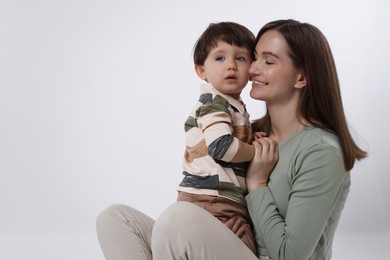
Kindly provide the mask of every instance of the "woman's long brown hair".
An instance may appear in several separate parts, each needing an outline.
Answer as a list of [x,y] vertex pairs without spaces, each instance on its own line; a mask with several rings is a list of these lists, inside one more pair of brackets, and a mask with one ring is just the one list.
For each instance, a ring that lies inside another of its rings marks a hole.
[[[307,120],[314,126],[333,131],[339,137],[343,155],[346,170],[349,171],[353,168],[355,161],[366,157],[367,153],[360,148],[354,141],[348,127],[343,107],[338,77],[334,60],[328,41],[318,28],[308,23],[303,23],[290,19],[288,20],[279,20],[268,23],[260,30],[256,38],[256,45],[260,38],[266,31],[273,30],[277,31],[282,34],[289,46],[290,50],[289,54],[296,68],[304,72],[307,84],[302,90],[298,106],[297,115]],[[255,131],[264,131],[268,133],[271,131],[271,119],[267,111],[265,116],[253,122],[252,126]]]

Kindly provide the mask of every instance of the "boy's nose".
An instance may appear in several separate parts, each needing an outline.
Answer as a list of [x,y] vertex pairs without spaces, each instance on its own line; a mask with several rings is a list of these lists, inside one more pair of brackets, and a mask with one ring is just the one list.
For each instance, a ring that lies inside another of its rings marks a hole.
[[235,61],[230,61],[228,65],[228,69],[231,70],[235,70],[236,69],[236,65]]

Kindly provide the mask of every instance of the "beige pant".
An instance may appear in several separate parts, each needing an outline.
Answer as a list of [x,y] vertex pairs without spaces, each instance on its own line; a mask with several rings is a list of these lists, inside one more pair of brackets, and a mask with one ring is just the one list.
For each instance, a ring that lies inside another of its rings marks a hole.
[[241,239],[255,255],[257,251],[251,225],[249,223],[249,214],[246,207],[242,204],[222,197],[205,195],[192,194],[184,192],[178,192],[178,201],[185,201],[193,203],[201,207],[217,218],[223,223],[233,217],[241,217],[242,221],[243,221],[241,226],[245,229],[245,232]]
[[156,222],[149,217],[133,208],[122,205],[115,205],[108,208],[99,215],[97,219],[97,231],[99,242],[105,256],[106,260],[152,260],[167,260],[171,259],[180,260],[220,260],[236,259],[255,260],[259,260],[238,237],[221,222],[203,209],[198,206],[188,202],[176,202],[170,206],[164,211]]
[[149,217],[133,208],[123,205],[113,205],[104,210],[98,217],[96,222],[98,239],[106,260],[135,260],[152,259],[151,248],[151,235],[153,226],[155,221]]

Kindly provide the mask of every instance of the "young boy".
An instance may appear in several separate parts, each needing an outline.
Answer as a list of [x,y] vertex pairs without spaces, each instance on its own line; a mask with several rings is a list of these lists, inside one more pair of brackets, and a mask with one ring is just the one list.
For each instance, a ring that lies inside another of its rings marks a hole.
[[244,26],[231,22],[223,22],[214,24],[210,24],[197,41],[194,51],[194,60],[196,73],[201,79],[207,82],[201,86],[201,94],[197,104],[185,122],[186,140],[186,147],[183,166],[183,173],[184,177],[178,188],[178,200],[192,202],[202,207],[223,222],[234,216],[238,216],[245,220],[244,226],[247,231],[241,239],[256,255],[256,247],[251,230],[249,217],[243,196],[247,193],[245,181],[246,170],[256,151],[252,144],[252,133],[248,114],[240,97],[242,89],[246,86],[249,79],[248,70],[253,59],[254,35]]

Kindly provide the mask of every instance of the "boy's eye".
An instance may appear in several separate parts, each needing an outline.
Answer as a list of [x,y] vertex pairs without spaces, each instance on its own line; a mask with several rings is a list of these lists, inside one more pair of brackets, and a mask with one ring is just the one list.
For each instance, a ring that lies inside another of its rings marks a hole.
[[236,60],[241,61],[245,61],[246,60],[245,57],[241,56],[236,57]]
[[217,58],[216,56],[216,61],[223,61],[225,58],[222,56],[218,56]]
[[265,60],[265,64],[270,65],[274,64],[275,63]]

